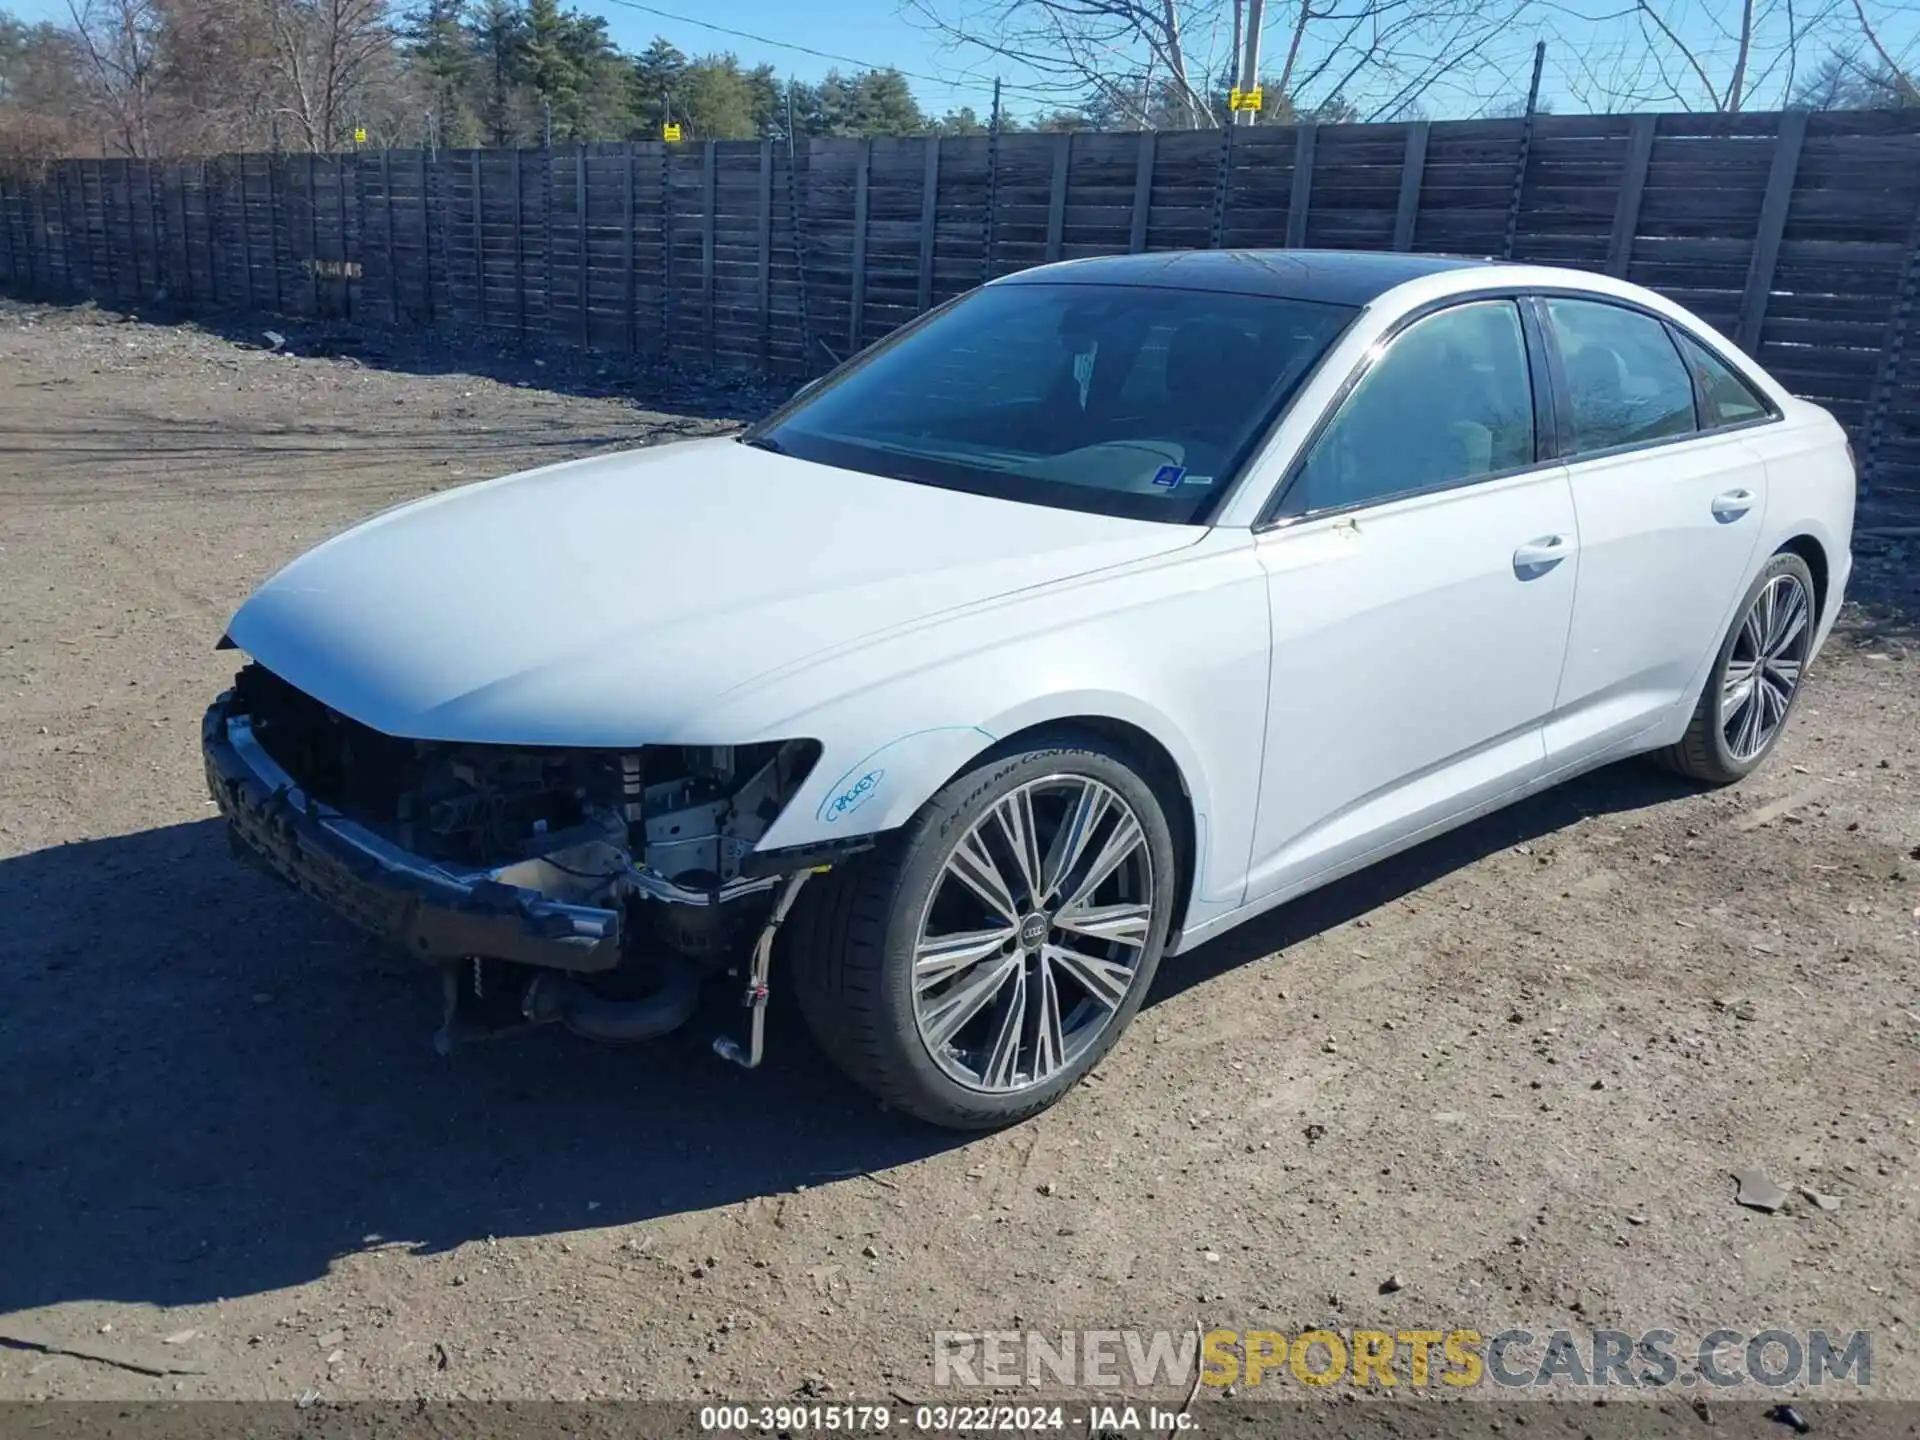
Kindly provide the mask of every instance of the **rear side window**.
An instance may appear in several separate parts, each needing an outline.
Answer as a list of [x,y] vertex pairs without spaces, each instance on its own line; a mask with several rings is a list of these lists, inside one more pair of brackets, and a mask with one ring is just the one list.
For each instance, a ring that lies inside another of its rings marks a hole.
[[1567,458],[1693,433],[1697,429],[1692,380],[1663,322],[1642,313],[1603,303],[1549,298],[1544,306],[1562,356],[1573,440]]
[[1679,344],[1697,379],[1702,400],[1701,429],[1712,429],[1746,423],[1766,416],[1771,413],[1767,405],[1744,380],[1701,344],[1683,333],[1678,333]]
[[1493,475],[1530,465],[1534,459],[1534,409],[1525,342],[1516,304],[1503,300],[1463,304],[1419,320],[1396,338],[1366,372],[1310,451],[1287,498],[1287,511],[1297,513],[1349,506]]

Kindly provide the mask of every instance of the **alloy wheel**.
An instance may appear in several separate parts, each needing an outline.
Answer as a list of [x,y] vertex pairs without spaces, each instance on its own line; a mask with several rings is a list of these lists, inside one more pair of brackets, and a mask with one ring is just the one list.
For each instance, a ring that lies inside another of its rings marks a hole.
[[1760,590],[1738,631],[1726,664],[1721,696],[1720,725],[1727,751],[1737,763],[1751,761],[1767,748],[1784,719],[1803,672],[1811,637],[1812,600],[1804,584],[1794,574],[1779,574]]
[[1085,775],[1055,774],[1028,781],[995,801],[960,837],[946,856],[922,911],[914,951],[912,985],[915,1022],[928,1052],[947,1075],[972,1089],[1006,1094],[1043,1084],[1078,1059],[1108,1030],[1127,998],[1154,927],[1155,878],[1146,832],[1132,806],[1111,787]]

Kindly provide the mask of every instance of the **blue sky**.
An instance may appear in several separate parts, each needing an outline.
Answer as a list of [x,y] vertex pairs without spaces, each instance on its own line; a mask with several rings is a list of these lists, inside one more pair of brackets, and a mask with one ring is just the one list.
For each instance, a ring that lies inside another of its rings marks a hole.
[[[1008,82],[1008,108],[1019,114],[1077,99],[1015,64],[949,48],[926,25],[903,14],[905,0],[571,0],[577,7],[606,17],[613,38],[626,50],[639,50],[659,34],[690,55],[731,50],[749,64],[769,63],[784,75],[813,80],[832,67],[892,66],[907,72],[924,107],[936,113],[968,104],[983,115],[989,110],[995,71]],[[1561,112],[1608,108],[1711,109],[1711,102],[1676,55],[1659,56],[1639,35],[1630,0],[1533,0],[1523,19],[1500,35],[1471,82],[1432,91],[1426,105],[1434,119],[1472,115],[1483,102],[1511,102],[1523,96],[1535,38],[1549,41],[1543,95]],[[1657,0],[1659,10],[1718,82],[1731,68],[1732,26],[1739,0]],[[1758,0],[1756,77],[1765,76],[1747,103],[1751,109],[1777,105],[1787,82],[1781,28],[1795,12],[1789,0]],[[1222,65],[1230,43],[1218,19],[1202,34],[1195,24],[1219,0],[1185,0],[1191,64],[1203,66],[1209,53]],[[1811,9],[1830,18],[1802,50],[1802,72],[1824,53],[1828,35],[1857,44],[1843,0],[1811,0]],[[1869,14],[1880,14],[1895,50],[1918,49],[1913,16],[1893,0],[1866,0]],[[30,19],[67,19],[66,0],[0,0],[0,7]],[[1267,49],[1270,58],[1285,48],[1287,4],[1268,4]],[[924,0],[944,13],[979,10],[980,0]],[[1802,0],[1799,25],[1807,26],[1808,0]],[[1638,99],[1624,104],[1616,97],[1638,92]],[[1689,92],[1676,104],[1674,88]]]
[[[968,75],[981,67],[979,59],[943,53],[936,37],[901,14],[898,0],[656,0],[647,0],[648,9],[618,0],[572,0],[581,9],[605,16],[614,39],[624,48],[637,51],[659,34],[689,54],[731,50],[749,64],[767,63],[800,79],[816,79],[827,70],[892,66],[915,74],[914,86],[923,103],[939,111],[970,103],[983,112],[990,106],[992,73]],[[766,38],[759,40],[724,33],[727,29]],[[833,61],[809,50],[844,58]],[[655,10],[686,18],[669,19]]]
[[[690,55],[731,50],[750,65],[764,62],[800,79],[815,79],[836,65],[845,69],[890,65],[915,74],[914,88],[924,104],[938,111],[970,104],[983,113],[990,107],[992,74],[967,78],[966,71],[979,68],[980,60],[942,53],[935,36],[901,16],[898,0],[660,0],[655,8],[687,19],[669,19],[617,0],[568,0],[577,8],[606,17],[613,39],[624,49],[639,50],[659,34]],[[0,8],[29,21],[67,21],[69,14],[65,0],[0,0]],[[767,37],[764,42],[726,34],[711,26]],[[805,51],[823,51],[847,58],[836,62]],[[408,0],[396,0],[395,9],[404,9]]]
[[[1008,109],[1021,113],[1072,104],[1081,97],[1019,64],[949,44],[924,21],[909,17],[906,0],[629,0],[571,0],[581,8],[606,17],[616,42],[636,50],[658,33],[691,54],[730,49],[749,64],[767,63],[800,79],[814,79],[830,68],[892,66],[909,74],[922,105],[936,113],[963,106],[988,114],[996,74],[1006,82]],[[1198,67],[1211,55],[1223,67],[1232,43],[1222,15],[1215,15],[1203,34],[1194,33],[1210,8],[1224,12],[1224,4],[1189,0],[1183,5],[1190,62]],[[1292,7],[1275,2],[1268,6],[1267,52],[1270,59],[1286,38],[1279,21]],[[976,0],[922,0],[943,15],[976,15],[991,8]],[[1515,38],[1524,57],[1514,63],[1522,91],[1532,40]],[[724,33],[727,29],[763,37],[757,40]],[[807,51],[846,58],[835,61]]]

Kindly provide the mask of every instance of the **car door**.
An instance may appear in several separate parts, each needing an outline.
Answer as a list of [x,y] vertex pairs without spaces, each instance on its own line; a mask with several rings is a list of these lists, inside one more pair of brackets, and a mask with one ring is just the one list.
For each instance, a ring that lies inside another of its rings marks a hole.
[[1281,491],[1277,523],[1257,534],[1257,551],[1268,576],[1273,641],[1268,724],[1248,899],[1295,890],[1514,792],[1541,772],[1542,730],[1557,688],[1575,589],[1579,541],[1565,472],[1542,442],[1546,384],[1539,340],[1512,298],[1462,302],[1411,322],[1379,350],[1303,452]]
[[[1697,343],[1683,356],[1682,343],[1662,319],[1642,310],[1596,300],[1549,296],[1536,302],[1555,375],[1561,432],[1582,546],[1566,666],[1546,740],[1550,767],[1557,769],[1624,747],[1694,697],[1688,692],[1704,660],[1721,639],[1754,559],[1765,509],[1766,473],[1763,459],[1742,437],[1740,425],[1769,411],[1725,366]],[[1711,409],[1704,431],[1698,410]]]

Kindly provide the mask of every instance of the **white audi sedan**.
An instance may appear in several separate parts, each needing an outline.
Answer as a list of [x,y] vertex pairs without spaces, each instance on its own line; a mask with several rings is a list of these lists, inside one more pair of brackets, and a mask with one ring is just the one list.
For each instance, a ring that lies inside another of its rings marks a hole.
[[1116,1043],[1164,960],[1355,869],[1594,766],[1648,752],[1704,784],[1735,782],[1767,758],[1835,616],[1848,574],[1855,477],[1844,433],[1684,309],[1630,284],[1556,269],[1396,254],[1214,252],[1123,256],[1029,269],[964,295],[863,353],[746,433],[576,461],[438,494],[371,518],[287,566],[240,607],[223,642],[250,659],[202,728],[209,783],[242,853],[445,974],[442,1043],[548,1021],[615,1042],[664,1035],[694,1015],[703,978],[730,975],[745,1008],[714,1048],[749,1066],[761,1057],[769,985],[788,982],[827,1054],[889,1103],[944,1126],[1002,1126],[1054,1102]]

